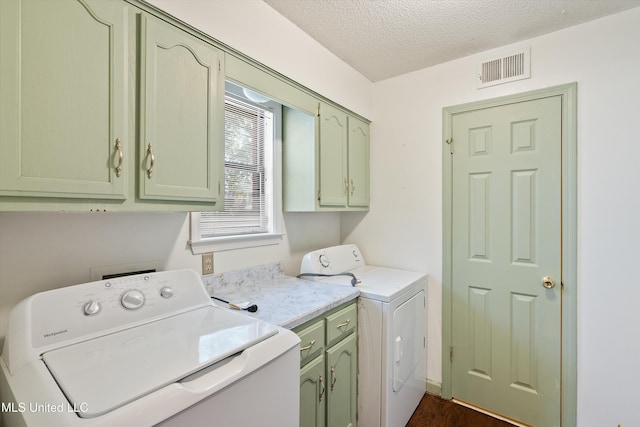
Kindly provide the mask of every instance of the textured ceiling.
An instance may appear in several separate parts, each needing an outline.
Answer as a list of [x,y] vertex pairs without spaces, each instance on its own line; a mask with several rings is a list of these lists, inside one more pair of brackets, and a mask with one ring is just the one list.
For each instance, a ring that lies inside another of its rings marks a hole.
[[640,0],[263,0],[269,5],[371,81],[375,82],[472,54],[527,39],[635,7],[640,7]]

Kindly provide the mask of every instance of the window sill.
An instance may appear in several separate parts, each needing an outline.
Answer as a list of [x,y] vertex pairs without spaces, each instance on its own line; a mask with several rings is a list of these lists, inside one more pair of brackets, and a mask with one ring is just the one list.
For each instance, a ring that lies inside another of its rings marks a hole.
[[194,241],[189,241],[193,255],[209,252],[214,252],[273,245],[278,245],[282,240],[285,234],[273,233],[267,233],[263,234],[254,234],[213,238]]

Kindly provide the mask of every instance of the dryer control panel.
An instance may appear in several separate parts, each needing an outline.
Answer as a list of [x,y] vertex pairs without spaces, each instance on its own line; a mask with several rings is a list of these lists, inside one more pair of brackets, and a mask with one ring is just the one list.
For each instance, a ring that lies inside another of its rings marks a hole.
[[366,265],[362,255],[358,247],[352,243],[347,245],[340,245],[322,249],[308,253],[304,256],[301,265],[301,273],[330,274],[337,274],[352,270]]

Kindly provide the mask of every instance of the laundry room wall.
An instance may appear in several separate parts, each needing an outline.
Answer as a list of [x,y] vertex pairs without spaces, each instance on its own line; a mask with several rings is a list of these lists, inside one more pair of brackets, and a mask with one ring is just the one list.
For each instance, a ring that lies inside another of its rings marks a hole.
[[[6,333],[9,310],[20,300],[36,292],[90,281],[92,268],[106,266],[116,266],[148,262],[157,263],[164,269],[192,268],[201,271],[201,257],[193,255],[187,244],[189,237],[189,215],[185,213],[84,213],[0,212],[0,342]],[[260,0],[175,1],[169,0],[153,0],[155,4],[230,46],[275,69],[285,75],[364,116],[371,115],[371,83]],[[336,213],[285,213],[283,221],[285,237],[280,245],[215,253],[215,272],[222,272],[277,261],[284,261],[287,274],[297,274],[302,255],[311,250],[340,243],[340,215]]]
[[[636,409],[637,384],[639,376],[640,340],[636,339],[634,325],[640,324],[640,313],[635,305],[640,298],[640,288],[637,284],[637,241],[640,235],[638,184],[640,180],[640,144],[636,127],[639,117],[640,82],[638,78],[640,67],[640,7],[632,10],[502,48],[432,67],[374,84],[372,142],[371,212],[367,216],[342,215],[343,241],[363,243],[365,257],[369,262],[429,272],[428,376],[432,382],[442,382],[441,344],[442,228],[442,108],[577,81],[578,116],[578,426],[587,427],[640,425],[640,414]],[[523,46],[531,46],[531,79],[476,90],[476,65],[491,54]]]

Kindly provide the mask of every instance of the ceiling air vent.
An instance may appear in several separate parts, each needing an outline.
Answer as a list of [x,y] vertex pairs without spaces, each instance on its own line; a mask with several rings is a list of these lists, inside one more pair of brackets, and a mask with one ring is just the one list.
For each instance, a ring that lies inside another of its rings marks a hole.
[[512,52],[506,55],[502,55],[485,60],[480,63],[478,69],[478,88],[482,88],[508,82],[530,78],[530,49],[526,48],[516,52]]

